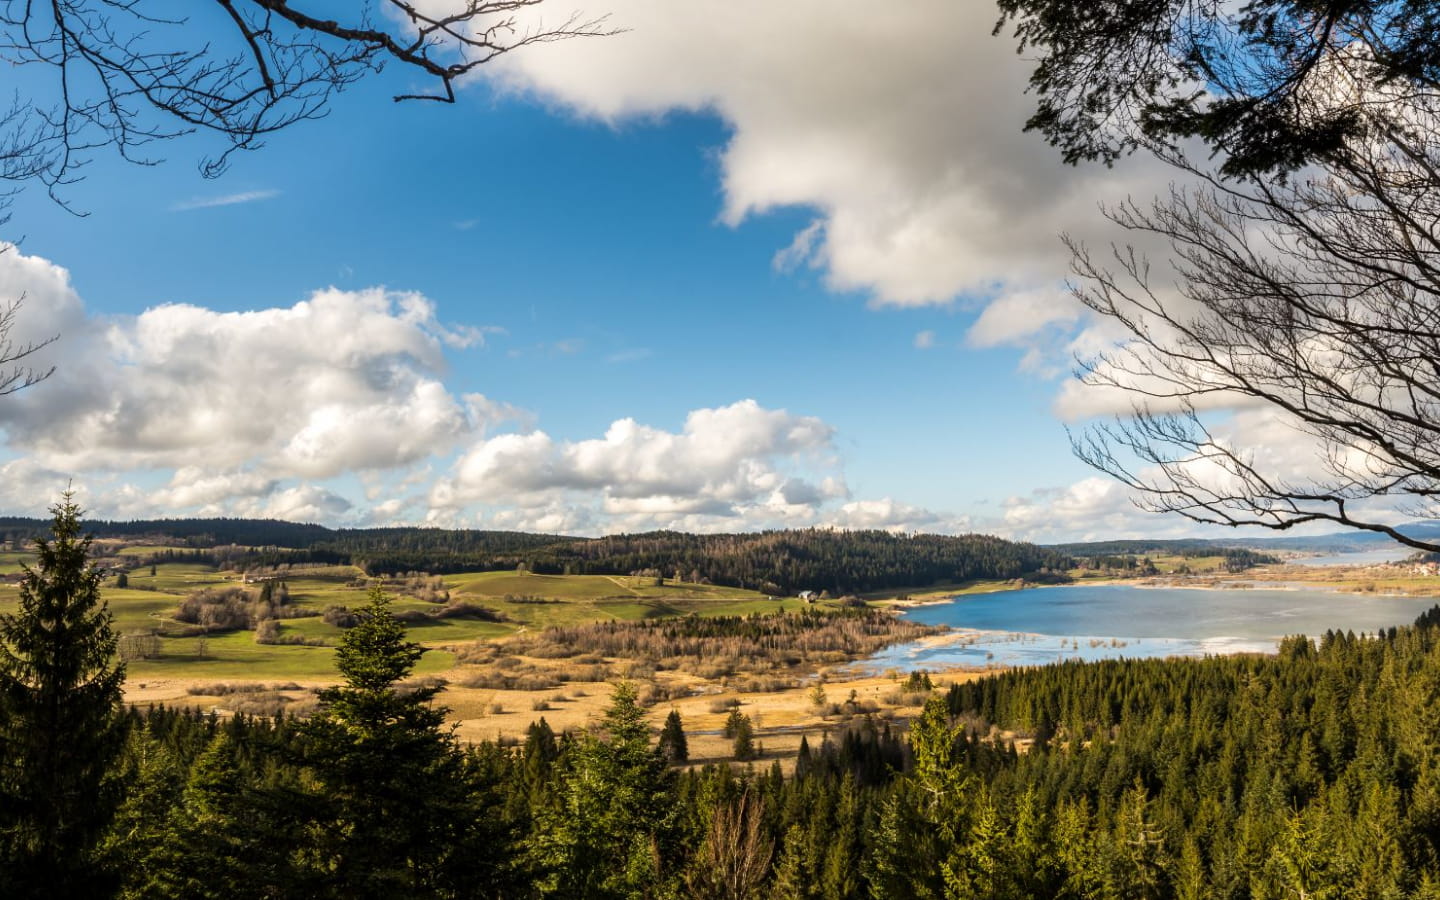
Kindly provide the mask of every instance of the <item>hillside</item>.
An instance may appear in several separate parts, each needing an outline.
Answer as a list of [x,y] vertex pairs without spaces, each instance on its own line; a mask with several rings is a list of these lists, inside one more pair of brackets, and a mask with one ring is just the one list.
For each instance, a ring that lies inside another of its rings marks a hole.
[[[1208,555],[1227,548],[1242,548],[1265,552],[1287,551],[1334,554],[1401,546],[1384,534],[1360,531],[1348,531],[1324,535],[1272,537],[1241,537],[1206,539],[1140,540],[1112,540],[1045,545],[1047,549],[1068,555],[1087,557],[1128,554],[1160,553],[1178,555]],[[1405,524],[1398,530],[1411,537],[1428,540],[1440,540],[1440,520],[1422,520]]]
[[[207,551],[233,565],[305,562],[359,566],[371,575],[421,571],[437,574],[514,569],[546,574],[626,575],[640,573],[695,583],[709,583],[779,594],[806,590],[842,594],[989,579],[1058,580],[1071,563],[1068,553],[984,535],[898,535],[881,531],[794,530],[739,534],[699,535],[665,531],[593,539],[514,532],[417,528],[337,529],[272,520],[224,519],[126,521],[88,521],[83,526],[98,538],[139,543],[144,551],[126,551],[138,557],[192,557],[193,550]],[[23,544],[43,533],[46,524],[38,519],[0,518],[0,537]]]

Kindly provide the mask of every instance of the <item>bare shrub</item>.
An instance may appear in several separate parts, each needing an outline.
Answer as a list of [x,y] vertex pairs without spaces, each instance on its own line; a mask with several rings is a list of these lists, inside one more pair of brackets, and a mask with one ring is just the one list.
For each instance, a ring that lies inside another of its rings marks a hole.
[[798,686],[798,679],[774,676],[756,676],[747,678],[734,684],[736,690],[743,693],[774,693],[784,691]]
[[490,622],[501,622],[506,621],[506,617],[494,610],[469,602],[450,603],[430,614],[433,619],[472,619]]
[[279,634],[279,620],[272,618],[266,618],[255,625],[255,642],[261,644],[274,644],[278,642]]
[[238,586],[207,588],[194,592],[181,601],[173,616],[180,622],[198,626],[204,631],[227,631],[253,629],[262,621],[316,615],[313,611],[301,609],[291,603],[287,589],[283,582],[266,582],[257,593]]
[[442,690],[449,685],[448,679],[438,676],[419,676],[410,678],[395,685],[395,692],[403,697],[421,690]]
[[325,609],[322,615],[323,620],[326,624],[343,629],[347,629],[359,624],[359,616],[344,605],[331,605]]
[[230,705],[234,712],[249,715],[275,717],[283,713],[289,716],[307,716],[313,714],[318,708],[318,701],[313,695],[297,699],[282,693],[263,692],[245,695]]
[[553,673],[542,673],[537,671],[516,673],[506,673],[490,670],[475,670],[465,674],[459,678],[460,685],[471,688],[502,690],[539,691],[552,689],[561,685],[563,681]]
[[118,651],[122,660],[129,661],[140,659],[154,659],[161,656],[162,644],[160,637],[152,632],[135,632],[122,635],[118,641]]
[[715,681],[742,672],[751,676],[788,674],[799,667],[838,663],[869,655],[891,644],[912,641],[944,629],[916,624],[885,610],[857,608],[834,611],[808,610],[799,614],[773,613],[744,616],[692,617],[624,622],[617,621],[552,627],[537,633],[515,636],[505,644],[511,652],[538,659],[610,659],[631,661],[632,669],[620,673],[636,679],[651,677],[657,671],[680,670]]
[[237,693],[257,692],[269,689],[264,684],[247,682],[235,683],[221,683],[194,684],[187,688],[187,694],[194,696],[226,696]]

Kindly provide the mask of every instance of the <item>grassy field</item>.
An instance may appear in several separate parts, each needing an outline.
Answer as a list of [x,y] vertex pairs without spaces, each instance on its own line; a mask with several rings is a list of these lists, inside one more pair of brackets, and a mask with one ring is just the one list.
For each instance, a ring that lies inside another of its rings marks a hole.
[[686,615],[742,615],[754,612],[797,609],[805,604],[795,599],[771,600],[756,592],[737,588],[670,582],[658,586],[654,578],[594,575],[558,576],[508,571],[468,573],[446,576],[445,581],[453,599],[472,601],[499,611],[518,627],[532,628],[610,620],[627,620]]
[[[282,620],[280,639],[305,639],[324,646],[255,643],[253,632],[245,631],[179,636],[191,628],[172,617],[179,603],[187,594],[206,588],[241,584],[241,576],[198,563],[174,563],[139,567],[129,574],[127,588],[117,588],[115,578],[107,579],[101,589],[121,635],[158,632],[162,637],[160,657],[128,662],[129,679],[327,680],[334,678],[333,651],[344,631],[323,621],[321,613],[330,606],[358,607],[366,602],[363,573],[352,567],[301,569],[285,581],[294,605],[313,615]],[[445,648],[553,625],[690,615],[732,615],[797,609],[805,605],[796,599],[770,600],[753,591],[697,584],[656,584],[654,579],[617,576],[553,576],[508,572],[461,573],[443,579],[452,603],[467,602],[486,607],[506,619],[500,623],[473,618],[424,618],[407,623],[411,638],[430,648],[416,672],[436,674],[454,666],[454,655]],[[389,588],[395,613],[433,614],[442,606],[411,597],[398,588]],[[16,584],[0,584],[0,612],[13,611],[19,594]],[[0,553],[0,574],[8,564],[16,572],[28,553]]]
[[0,551],[0,575],[20,573],[22,569],[22,563],[31,563],[34,559],[34,553],[26,551]]

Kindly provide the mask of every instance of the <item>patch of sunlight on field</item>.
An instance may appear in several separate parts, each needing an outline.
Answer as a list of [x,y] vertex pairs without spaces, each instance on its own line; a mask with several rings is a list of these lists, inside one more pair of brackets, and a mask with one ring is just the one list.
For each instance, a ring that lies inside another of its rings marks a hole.
[[162,619],[168,619],[176,607],[178,598],[173,595],[159,592],[108,587],[102,589],[101,596],[108,605],[114,618],[116,631],[120,633],[149,632],[160,626]]
[[[264,645],[255,643],[253,631],[238,631],[204,637],[163,638],[159,659],[135,660],[127,663],[127,677],[131,680],[161,677],[190,679],[273,680],[287,678],[317,680],[338,678],[334,662],[334,648],[284,644]],[[423,655],[415,670],[419,674],[433,674],[443,672],[453,667],[455,660],[453,653],[441,650],[430,650]],[[282,636],[291,632],[288,621],[280,632]]]
[[166,563],[155,566],[156,574],[152,576],[148,567],[139,567],[127,576],[132,588],[148,588],[158,591],[185,593],[205,587],[239,580],[233,573],[222,573],[203,563]]

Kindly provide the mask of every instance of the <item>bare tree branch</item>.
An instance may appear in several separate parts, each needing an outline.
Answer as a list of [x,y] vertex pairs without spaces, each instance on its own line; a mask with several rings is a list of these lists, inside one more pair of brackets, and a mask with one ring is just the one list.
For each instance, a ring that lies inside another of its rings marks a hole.
[[11,337],[15,316],[23,304],[23,297],[0,307],[0,396],[4,396],[34,385],[48,378],[54,371],[54,367],[37,369],[25,364],[26,360],[42,348],[58,340],[58,335],[37,342],[18,344]]
[[[1116,247],[1107,263],[1072,243],[1077,297],[1091,309],[1123,326],[1129,337],[1111,350],[1081,362],[1081,380],[1131,396],[1131,413],[1071,436],[1079,457],[1138,491],[1144,506],[1201,522],[1286,529],[1318,521],[1378,532],[1418,549],[1440,550],[1440,543],[1408,537],[1377,515],[1377,505],[1396,500],[1412,515],[1433,516],[1440,510],[1440,270],[1440,105],[1430,93],[1413,92],[1378,106],[1367,138],[1327,165],[1286,180],[1222,180],[1173,153],[1166,157],[1202,183],[1198,190],[1178,190],[1146,207],[1128,201],[1108,214],[1127,231],[1161,238],[1171,246],[1173,283],[1160,283],[1146,260],[1129,247]],[[1257,406],[1277,412],[1316,443],[1319,476],[1287,472],[1266,456],[1264,445],[1219,439],[1210,429],[1215,409]]]
[[572,38],[615,34],[604,21],[571,14],[548,26],[531,12],[545,0],[452,0],[448,4],[389,0],[366,0],[349,5],[344,21],[333,16],[342,6],[307,0],[194,0],[185,19],[163,18],[156,0],[0,0],[0,60],[53,74],[54,101],[19,101],[0,122],[0,181],[43,183],[53,196],[75,180],[93,153],[108,146],[133,163],[154,164],[151,144],[195,131],[224,137],[226,149],[201,163],[206,176],[219,175],[232,152],[258,148],[268,134],[325,115],[335,94],[391,62],[429,81],[430,90],[398,94],[394,99],[454,101],[456,83],[502,54],[526,46]]

